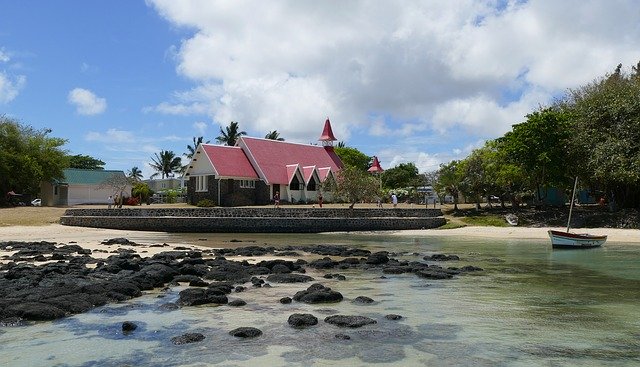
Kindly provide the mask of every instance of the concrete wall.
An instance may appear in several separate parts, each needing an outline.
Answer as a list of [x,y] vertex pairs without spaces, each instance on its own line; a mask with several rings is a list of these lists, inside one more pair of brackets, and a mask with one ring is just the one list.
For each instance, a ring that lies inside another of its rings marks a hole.
[[60,220],[62,224],[67,225],[118,229],[175,232],[237,232],[270,233],[307,233],[341,231],[361,231],[435,228],[446,223],[440,210],[430,209],[362,209],[274,208],[204,208],[146,209],[140,208],[128,209],[68,209]]

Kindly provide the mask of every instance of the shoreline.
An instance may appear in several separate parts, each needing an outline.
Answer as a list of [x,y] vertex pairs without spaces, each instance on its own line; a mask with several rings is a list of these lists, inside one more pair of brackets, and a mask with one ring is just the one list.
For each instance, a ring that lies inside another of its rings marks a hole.
[[[41,241],[64,242],[76,242],[82,246],[86,246],[82,242],[96,243],[109,238],[123,237],[135,242],[151,242],[162,243],[166,242],[170,245],[187,245],[202,248],[211,248],[193,243],[186,244],[182,242],[172,241],[173,237],[179,237],[179,235],[163,232],[120,230],[84,227],[66,226],[59,224],[50,224],[39,226],[14,226],[0,227],[0,241]],[[553,227],[536,228],[532,227],[502,227],[468,226],[454,229],[433,229],[388,231],[374,232],[388,234],[393,236],[438,237],[456,237],[491,239],[528,239],[543,240],[548,239],[548,229],[565,230],[565,228]],[[571,230],[575,233],[607,234],[608,238],[607,242],[611,242],[640,245],[640,230],[634,229],[600,228],[576,228]],[[220,245],[228,245],[228,237],[242,235],[234,232],[234,234],[215,234],[220,237]]]

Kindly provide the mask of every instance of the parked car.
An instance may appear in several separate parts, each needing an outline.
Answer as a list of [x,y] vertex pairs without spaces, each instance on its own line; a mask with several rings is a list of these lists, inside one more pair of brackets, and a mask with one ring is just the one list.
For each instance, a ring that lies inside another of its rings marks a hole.
[[38,207],[42,206],[42,204],[41,199],[37,198],[38,199],[35,199],[31,201],[31,205],[34,206]]

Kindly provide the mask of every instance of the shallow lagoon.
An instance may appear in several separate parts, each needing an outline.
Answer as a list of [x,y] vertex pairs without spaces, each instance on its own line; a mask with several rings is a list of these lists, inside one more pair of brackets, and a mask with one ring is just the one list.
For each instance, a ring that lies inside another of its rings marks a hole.
[[[340,244],[377,251],[384,250],[397,253],[396,258],[417,260],[430,253],[458,254],[463,260],[442,265],[448,266],[475,265],[485,269],[483,273],[460,276],[452,280],[436,281],[419,278],[414,275],[383,275],[378,271],[330,270],[347,276],[347,281],[322,279],[324,272],[308,271],[318,281],[342,293],[346,299],[337,304],[311,305],[297,303],[282,305],[277,300],[306,288],[310,284],[273,284],[273,288],[248,288],[246,292],[229,294],[229,300],[240,298],[248,302],[245,307],[211,306],[188,307],[169,312],[157,310],[160,305],[175,301],[181,288],[153,292],[128,302],[97,308],[91,312],[48,323],[40,323],[32,326],[0,329],[0,361],[9,366],[111,366],[134,365],[191,366],[220,365],[224,366],[311,365],[318,366],[397,365],[456,366],[632,366],[640,363],[640,247],[608,242],[604,248],[587,250],[552,250],[547,241],[508,241],[429,237],[402,237],[377,234],[277,235],[197,235],[184,234],[165,237],[158,241],[181,242],[212,246],[285,245],[312,243]],[[357,329],[343,329],[321,322],[324,317],[337,313],[370,316],[379,322]],[[321,321],[317,326],[301,330],[289,328],[286,318],[293,313],[312,313]],[[259,338],[239,341],[227,332],[239,326],[255,326],[265,333]],[[203,342],[176,346],[169,339],[187,332],[199,332],[207,336]],[[140,327],[129,335],[123,335],[120,326],[126,320],[135,321]],[[362,295],[373,298],[377,303],[369,305],[352,304],[351,300]],[[400,321],[388,321],[384,316],[391,313],[403,315]],[[335,339],[337,333],[350,335],[350,340]],[[231,237],[244,242],[227,242]]]

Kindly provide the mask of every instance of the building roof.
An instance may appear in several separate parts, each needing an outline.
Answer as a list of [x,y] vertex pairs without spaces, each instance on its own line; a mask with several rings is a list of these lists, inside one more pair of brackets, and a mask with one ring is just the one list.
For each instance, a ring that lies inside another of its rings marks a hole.
[[325,122],[324,128],[322,133],[319,139],[317,140],[322,141],[335,141],[337,140],[333,134],[329,118],[327,118]]
[[123,171],[119,170],[101,170],[79,169],[70,168],[64,170],[64,180],[58,183],[69,184],[99,185],[104,182],[112,176],[115,175],[122,177],[126,177]]
[[337,172],[342,168],[341,160],[332,149],[314,145],[293,143],[280,141],[242,136],[238,141],[238,146],[244,149],[250,161],[254,163],[259,176],[266,181],[267,184],[288,184],[287,165],[298,165],[302,167],[308,166],[325,167],[330,167],[332,171]]
[[253,179],[258,179],[259,177],[251,164],[242,148],[235,146],[226,146],[202,144],[202,148],[213,166],[218,176],[225,177],[233,177]]
[[372,165],[368,170],[368,172],[375,173],[379,173],[383,172],[382,166],[381,168],[378,158],[376,157],[378,156],[374,156]]

